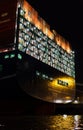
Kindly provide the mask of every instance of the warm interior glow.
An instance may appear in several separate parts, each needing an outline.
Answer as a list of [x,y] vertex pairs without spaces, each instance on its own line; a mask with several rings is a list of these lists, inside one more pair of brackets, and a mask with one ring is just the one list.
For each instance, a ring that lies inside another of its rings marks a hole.
[[71,49],[68,42],[66,41],[65,43],[65,39],[57,33],[56,32],[56,36],[53,30],[52,32],[50,29],[50,26],[47,24],[45,20],[44,20],[39,16],[37,11],[25,0],[24,0],[23,7],[26,13],[25,14],[25,18],[35,25],[38,29],[42,30],[42,32],[48,36],[48,37],[56,42],[58,43],[56,44],[58,44],[65,50],[66,50],[69,54]]
[[[74,79],[70,77],[60,77],[56,78],[52,81],[48,83],[48,85],[50,88],[53,87],[51,88],[55,90],[62,95],[63,94],[65,94],[65,100],[71,100],[71,98],[70,98],[73,93],[74,96],[75,90],[75,79]],[[58,80],[62,81],[62,83],[66,83],[64,82],[68,83],[68,86],[66,86],[63,84],[58,84]],[[68,97],[68,95],[69,95],[69,96]]]

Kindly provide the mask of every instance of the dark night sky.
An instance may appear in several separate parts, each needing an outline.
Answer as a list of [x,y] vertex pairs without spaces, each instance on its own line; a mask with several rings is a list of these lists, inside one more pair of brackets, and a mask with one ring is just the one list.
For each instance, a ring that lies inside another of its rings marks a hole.
[[34,8],[34,9],[38,11],[39,15],[51,26],[51,29],[55,29],[56,31],[70,42],[73,49],[74,51],[75,49],[76,57],[76,82],[83,82],[83,77],[82,75],[83,69],[82,65],[83,66],[82,60],[83,50],[82,48],[83,44],[82,46],[83,39],[82,37],[83,33],[82,35],[83,23],[82,25],[83,21],[82,19],[83,13],[83,0],[27,0]]

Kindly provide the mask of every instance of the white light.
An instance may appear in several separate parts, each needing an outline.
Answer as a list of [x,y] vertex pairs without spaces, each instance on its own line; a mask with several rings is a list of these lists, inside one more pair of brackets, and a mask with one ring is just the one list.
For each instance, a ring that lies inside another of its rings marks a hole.
[[73,101],[72,100],[69,100],[65,101],[65,103],[69,103]]
[[66,119],[67,117],[66,113],[65,115],[64,113],[63,118]]
[[59,100],[54,100],[55,103],[63,103],[63,100],[57,99]]
[[76,100],[72,103],[77,104],[79,103],[78,100]]

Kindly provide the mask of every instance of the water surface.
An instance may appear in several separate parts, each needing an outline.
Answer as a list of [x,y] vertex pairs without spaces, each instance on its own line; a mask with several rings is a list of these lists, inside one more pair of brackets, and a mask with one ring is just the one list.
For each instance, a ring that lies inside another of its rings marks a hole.
[[83,116],[81,115],[68,115],[64,114],[62,115],[46,116],[16,116],[18,117],[14,116],[0,117],[0,130],[72,130],[83,129]]

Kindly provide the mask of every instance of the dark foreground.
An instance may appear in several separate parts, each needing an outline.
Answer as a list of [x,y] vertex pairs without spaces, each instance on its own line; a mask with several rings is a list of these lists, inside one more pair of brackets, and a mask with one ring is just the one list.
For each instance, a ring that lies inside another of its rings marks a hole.
[[58,114],[60,115],[48,116],[13,116],[1,117],[0,115],[0,130],[74,130],[81,129],[83,130],[83,116],[81,115],[68,115],[64,114],[62,115]]
[[82,115],[83,113],[83,104],[56,104],[48,102],[43,101],[30,96],[31,95],[27,95],[26,92],[23,91],[19,85],[17,81],[16,76],[15,77],[7,79],[1,80],[0,83],[0,116],[8,116],[15,115],[13,116],[29,115],[50,115],[61,114],[65,114],[63,113],[71,115],[80,114]]

